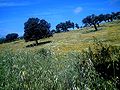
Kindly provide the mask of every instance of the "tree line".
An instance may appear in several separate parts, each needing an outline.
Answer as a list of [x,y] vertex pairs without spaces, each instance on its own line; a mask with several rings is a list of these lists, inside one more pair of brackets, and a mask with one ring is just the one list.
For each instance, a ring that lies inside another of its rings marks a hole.
[[68,21],[62,22],[56,25],[56,31],[57,33],[61,32],[65,32],[70,31],[68,30],[72,28],[74,31],[75,26],[78,30],[79,29],[79,25],[76,23],[75,25],[75,23],[70,21],[69,19]]
[[[69,20],[64,22],[60,22],[60,23],[56,25],[56,30],[50,30],[51,26],[51,24],[45,20],[43,19],[40,20],[39,18],[29,18],[24,24],[24,34],[22,38],[24,38],[24,39],[26,42],[31,41],[35,41],[38,46],[38,40],[43,38],[47,38],[48,37],[53,36],[54,33],[67,32],[71,30],[74,30],[76,27],[76,29],[80,29],[81,27],[94,26],[96,32],[98,29],[97,27],[101,26],[100,25],[100,23],[105,22],[111,22],[111,21],[120,19],[120,12],[113,12],[110,14],[103,14],[97,15],[93,14],[85,17],[82,21],[82,23],[85,25],[80,27],[77,23],[72,22]],[[16,33],[12,33],[7,35],[6,34],[6,38],[2,38],[0,39],[0,43],[9,42],[16,40],[18,38],[18,34]]]
[[5,38],[0,38],[0,44],[10,42],[14,41],[19,38],[17,37],[20,36],[16,33],[9,33],[11,34],[7,34]]
[[101,22],[102,24],[103,20],[105,22],[112,22],[114,20],[120,19],[120,12],[113,12],[110,14],[103,14],[97,15],[93,14],[86,17],[81,21],[86,25],[84,26],[92,26],[92,24],[97,32],[97,29],[98,31],[97,26],[99,27]]
[[[76,27],[78,29],[80,28],[78,24],[76,22],[76,24],[70,21],[71,20],[63,22],[62,22],[56,25],[56,30],[54,30],[50,31],[50,27],[51,27],[50,23],[49,23],[46,21],[42,19],[43,20],[41,20],[37,18],[29,18],[27,22],[25,22],[24,27],[24,37],[25,41],[36,41],[36,45],[38,45],[38,40],[42,38],[45,38],[49,36],[52,36],[53,32],[59,33],[62,32],[66,32],[70,30],[68,29],[74,29]],[[86,17],[82,20],[83,24],[85,24],[85,26],[91,26],[93,25],[95,29],[95,31],[99,30],[97,29],[97,25],[100,26],[100,23],[104,21],[104,22],[108,22],[118,19],[120,19],[120,12],[113,12],[110,14],[101,14],[97,16],[98,15],[93,14]]]

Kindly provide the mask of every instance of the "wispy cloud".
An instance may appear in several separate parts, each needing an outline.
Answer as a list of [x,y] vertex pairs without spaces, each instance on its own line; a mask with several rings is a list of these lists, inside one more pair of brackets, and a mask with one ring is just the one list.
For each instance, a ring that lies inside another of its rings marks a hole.
[[18,6],[26,6],[32,4],[29,2],[25,2],[27,1],[21,2],[14,2],[10,1],[12,2],[8,1],[1,1],[0,3],[0,7],[5,7]]
[[82,7],[78,7],[74,9],[74,13],[78,14],[84,9]]

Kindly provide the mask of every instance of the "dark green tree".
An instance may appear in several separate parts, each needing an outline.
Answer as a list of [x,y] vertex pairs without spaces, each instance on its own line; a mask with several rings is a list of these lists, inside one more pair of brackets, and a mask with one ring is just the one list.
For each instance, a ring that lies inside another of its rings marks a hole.
[[62,23],[58,24],[56,26],[56,33],[60,33],[62,30]]
[[75,26],[78,30],[80,28],[78,24],[76,22]]
[[5,43],[5,41],[6,39],[2,37],[0,39],[0,44]]
[[6,42],[14,41],[14,40],[18,38],[19,35],[16,33],[10,33],[12,34],[7,34],[6,37]]
[[116,19],[120,19],[120,12],[116,12]]
[[120,12],[112,12],[112,14],[110,15],[112,15],[114,20],[115,20],[119,19],[120,15]]
[[105,14],[105,18],[108,22],[113,21],[113,17],[112,14]]
[[69,20],[65,22],[67,28],[73,28],[74,30],[74,23]]
[[117,13],[116,12],[112,12],[113,19],[116,20],[117,18]]
[[56,30],[52,29],[54,30],[51,30],[52,35],[53,34],[56,33]]
[[101,15],[98,15],[98,23],[99,23],[103,22],[105,18],[103,14],[99,14]]
[[49,23],[43,19],[41,20],[37,18],[29,18],[27,22],[24,23],[24,38],[26,42],[29,41],[35,41],[36,43],[36,45],[38,45],[38,41],[39,39],[47,37],[50,31],[50,27],[51,27],[50,23]]
[[61,32],[65,32],[70,31],[67,29],[72,28],[74,29],[74,23],[69,20],[70,21],[62,22],[56,25],[56,31],[57,33]]
[[81,21],[86,25],[91,25],[89,26],[93,25],[96,31],[98,30],[96,25],[98,22],[98,17],[96,15],[92,14],[93,15],[88,16]]

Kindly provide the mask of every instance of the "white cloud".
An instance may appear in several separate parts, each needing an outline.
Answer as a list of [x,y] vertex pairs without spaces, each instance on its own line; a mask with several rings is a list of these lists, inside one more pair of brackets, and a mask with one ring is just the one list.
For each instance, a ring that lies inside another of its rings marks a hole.
[[26,2],[20,2],[22,3],[18,2],[0,2],[0,7],[5,7],[18,6],[23,6],[30,5],[32,3]]
[[74,9],[74,13],[78,14],[84,9],[82,7],[78,7]]

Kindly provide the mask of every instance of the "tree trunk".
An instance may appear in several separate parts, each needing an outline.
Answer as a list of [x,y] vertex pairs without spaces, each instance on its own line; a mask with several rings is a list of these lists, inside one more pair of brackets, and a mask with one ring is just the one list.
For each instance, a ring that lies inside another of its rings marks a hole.
[[35,40],[36,44],[37,46],[38,44],[38,40]]
[[97,23],[98,27],[100,27],[99,23]]
[[95,29],[96,32],[98,30],[96,24],[93,24]]

